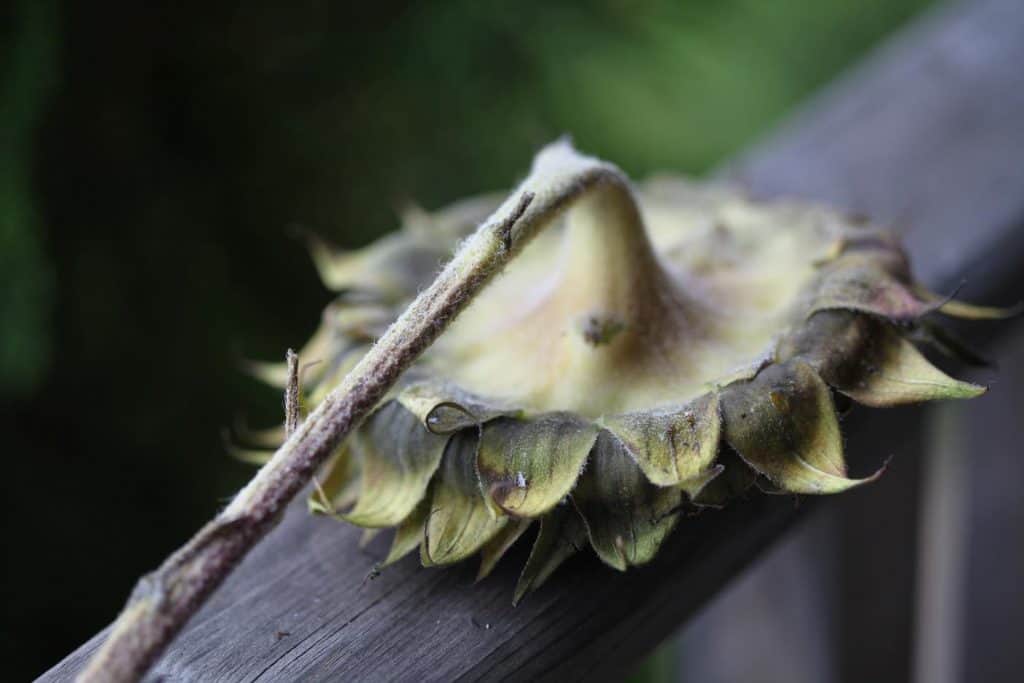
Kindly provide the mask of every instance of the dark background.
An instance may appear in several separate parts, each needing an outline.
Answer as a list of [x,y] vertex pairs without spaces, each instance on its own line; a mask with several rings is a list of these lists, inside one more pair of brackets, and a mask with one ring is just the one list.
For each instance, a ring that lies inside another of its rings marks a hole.
[[431,209],[464,195],[507,187],[524,173],[536,148],[568,131],[582,150],[613,160],[634,176],[661,169],[701,172],[748,144],[802,99],[927,4],[924,0],[694,0],[687,2],[361,2],[358,11],[330,3],[128,3],[21,0],[0,6],[0,398],[7,528],[3,660],[6,680],[22,680],[39,674],[113,618],[136,579],[180,544],[251,476],[252,470],[227,458],[219,434],[241,414],[258,426],[279,420],[281,397],[238,371],[242,357],[276,359],[309,336],[328,297],[290,227],[303,226],[354,247],[395,226],[395,208],[411,198]]

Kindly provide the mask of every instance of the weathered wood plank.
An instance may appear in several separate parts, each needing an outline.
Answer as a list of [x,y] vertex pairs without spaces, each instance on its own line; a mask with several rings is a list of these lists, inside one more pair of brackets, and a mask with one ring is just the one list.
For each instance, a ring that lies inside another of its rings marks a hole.
[[[621,576],[584,557],[573,561],[543,589],[513,610],[510,599],[519,557],[509,557],[488,581],[472,586],[472,566],[441,571],[420,569],[411,557],[373,581],[366,578],[383,551],[380,544],[357,550],[358,532],[329,520],[309,518],[301,505],[293,506],[281,527],[260,545],[172,646],[153,673],[154,680],[339,680],[561,678],[615,679],[689,616],[799,515],[791,500],[756,496],[723,512],[688,520],[654,565]],[[911,31],[825,94],[776,137],[736,164],[737,173],[758,192],[812,196],[914,227],[908,236],[925,281],[943,286],[959,277],[989,250],[1000,247],[1000,266],[988,269],[978,281],[998,284],[1024,251],[1010,230],[1024,215],[1024,174],[1020,169],[1024,140],[1024,99],[1017,70],[1024,61],[1024,12],[1016,0],[993,0],[954,6]],[[97,644],[99,635],[43,677],[47,681],[69,680]],[[860,433],[857,451],[875,451],[869,433]]]
[[959,483],[969,500],[969,515],[962,521],[964,553],[969,560],[960,590],[963,601],[949,611],[962,617],[958,625],[963,640],[959,645],[959,657],[952,662],[960,665],[947,680],[974,681],[1012,681],[1020,678],[1022,657],[1019,624],[1024,623],[1024,592],[1020,587],[1020,577],[1024,575],[1024,513],[1020,486],[1024,479],[1024,461],[1020,444],[1024,438],[1024,390],[1024,324],[1023,320],[1016,323],[1013,336],[1000,342],[1000,384],[980,400],[963,406],[960,440],[965,478]]
[[[774,137],[738,163],[737,173],[761,193],[806,193],[902,226],[921,277],[938,291],[950,291],[966,278],[963,296],[984,301],[1017,301],[1024,291],[1021,255],[1024,251],[1024,179],[1019,160],[1024,148],[1020,65],[1024,59],[1024,5],[1011,2],[954,4],[924,19],[823,93]],[[787,547],[789,558],[774,554],[762,573],[760,569],[689,627],[684,642],[685,672],[696,680],[738,680],[753,672],[768,680],[910,680],[915,616],[919,484],[930,453],[921,431],[922,410],[902,410],[896,415],[875,415],[868,436],[847,428],[851,458],[870,456],[870,449],[897,457],[880,483],[828,502],[826,513],[815,520],[813,535],[803,529]],[[777,581],[780,568],[791,568],[795,560],[831,574],[828,590],[817,595],[817,611],[807,615],[796,592],[808,590],[805,585]],[[774,658],[770,646],[748,647],[734,633],[737,621],[759,623],[752,611],[773,615],[774,628],[760,639],[777,645]],[[810,658],[832,658],[829,668],[794,667],[787,654],[792,641]],[[987,331],[1007,332],[1009,325],[964,330],[979,343]],[[718,639],[716,648],[701,647],[711,636]],[[994,394],[1004,393],[1002,371]],[[809,624],[814,624],[814,638],[808,641]]]
[[[981,300],[1019,300],[1021,292],[999,292],[1007,284],[1020,281],[1019,268],[1024,239],[1024,176],[1020,161],[1024,152],[1024,76],[1024,4],[997,0],[954,4],[920,23],[828,91],[815,105],[792,119],[782,136],[754,152],[754,162],[742,171],[758,192],[801,192],[902,227],[920,278],[939,291],[950,292],[964,279],[963,296]],[[893,424],[890,416],[879,416],[871,423],[881,452],[900,454],[883,483],[832,505],[839,585],[845,587],[836,596],[838,664],[842,680],[910,680],[911,673],[920,479],[927,454],[923,435],[911,427],[922,423],[920,411]]]
[[[739,569],[768,537],[778,533],[793,514],[792,502],[758,497],[747,505],[695,520],[670,547],[662,563],[621,576],[611,574],[589,557],[567,564],[562,577],[514,610],[510,603],[516,568],[525,557],[512,557],[483,584],[472,586],[473,567],[423,571],[412,557],[372,581],[366,578],[385,548],[357,549],[359,532],[325,519],[311,519],[299,505],[292,508],[280,529],[262,544],[192,623],[155,671],[169,680],[333,679],[346,680],[426,678],[430,679],[581,676],[591,668],[600,679],[613,667],[619,674],[677,623],[678,594],[696,597]],[[45,680],[65,680],[97,642],[94,638],[80,653],[49,673]],[[567,634],[579,648],[600,647],[609,659],[564,658]],[[663,581],[667,568],[673,567],[687,580]],[[748,524],[753,513],[762,519],[759,525]],[[709,551],[715,551],[715,562],[703,561]]]

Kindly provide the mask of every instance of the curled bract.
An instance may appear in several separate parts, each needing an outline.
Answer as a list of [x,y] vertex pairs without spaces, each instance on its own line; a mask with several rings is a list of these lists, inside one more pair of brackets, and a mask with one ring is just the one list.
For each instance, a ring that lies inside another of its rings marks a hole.
[[[942,337],[924,316],[936,313],[983,319],[999,312],[935,297],[912,280],[906,257],[891,235],[826,208],[794,202],[755,202],[729,187],[664,177],[633,187],[618,170],[558,142],[544,149],[513,198],[534,192],[544,213],[530,217],[530,234],[509,234],[507,247],[517,256],[437,340],[325,467],[310,501],[311,508],[364,527],[395,529],[386,565],[418,549],[423,565],[445,565],[480,554],[482,578],[531,527],[538,527],[514,599],[542,584],[563,561],[588,544],[606,564],[621,570],[650,561],[688,509],[722,506],[761,479],[772,491],[806,494],[837,493],[873,480],[847,471],[834,398],[836,391],[864,405],[879,407],[981,394],[983,387],[950,378],[924,358],[910,339]],[[309,367],[303,379],[307,403],[321,402],[468,235],[500,206],[500,197],[464,201],[438,212],[407,211],[401,230],[362,250],[338,253],[317,240],[311,244],[323,281],[338,294],[300,358]],[[256,371],[272,382],[284,377],[282,370],[262,365]]]

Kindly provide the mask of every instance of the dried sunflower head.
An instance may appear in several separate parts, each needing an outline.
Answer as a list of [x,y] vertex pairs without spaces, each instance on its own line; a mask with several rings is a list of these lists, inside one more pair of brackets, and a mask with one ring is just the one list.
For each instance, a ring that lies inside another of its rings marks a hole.
[[[386,565],[418,548],[424,566],[449,564],[480,553],[482,577],[536,520],[540,526],[515,596],[540,585],[562,561],[588,542],[606,564],[621,570],[650,561],[687,508],[723,505],[758,481],[776,491],[803,494],[837,493],[874,479],[848,476],[832,392],[873,407],[979,395],[984,388],[952,379],[929,363],[907,338],[945,342],[921,317],[936,311],[967,317],[993,317],[998,311],[940,299],[913,283],[906,257],[892,237],[871,225],[827,209],[795,202],[756,203],[730,188],[665,176],[634,187],[614,168],[558,142],[543,150],[513,198],[485,197],[464,201],[436,213],[408,210],[399,231],[362,250],[339,253],[316,241],[312,252],[325,283],[339,294],[299,357],[310,366],[304,380],[307,403],[321,402],[476,226],[527,191],[537,196],[522,232],[509,234],[507,248],[518,256],[465,310],[329,462],[310,501],[311,508],[364,527],[396,529]],[[282,382],[284,369],[266,366],[259,372],[271,382]]]

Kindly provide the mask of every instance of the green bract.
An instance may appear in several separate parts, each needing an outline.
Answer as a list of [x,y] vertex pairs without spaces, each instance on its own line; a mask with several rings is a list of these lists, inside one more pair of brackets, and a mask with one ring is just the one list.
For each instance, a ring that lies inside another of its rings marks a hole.
[[[875,478],[851,478],[846,469],[833,391],[872,407],[979,395],[984,388],[952,379],[931,365],[907,338],[943,340],[921,317],[936,311],[968,317],[989,317],[1000,312],[939,299],[914,284],[901,247],[882,230],[825,208],[794,202],[754,202],[732,188],[665,177],[632,188],[616,168],[579,154],[562,141],[540,152],[529,176],[509,200],[533,192],[529,235],[510,234],[508,248],[516,257],[427,351],[325,468],[310,503],[313,510],[365,527],[396,529],[387,565],[418,548],[423,565],[443,565],[481,554],[483,577],[535,521],[540,523],[515,599],[544,582],[560,563],[588,543],[605,563],[620,570],[652,560],[687,508],[721,506],[761,478],[774,490],[799,494],[837,493]],[[306,402],[319,403],[436,273],[458,244],[502,204],[497,196],[464,201],[435,213],[409,211],[399,231],[362,250],[339,253],[316,241],[312,249],[324,282],[338,293],[313,338],[302,351]],[[283,381],[284,369],[262,365],[257,372],[274,383]]]

